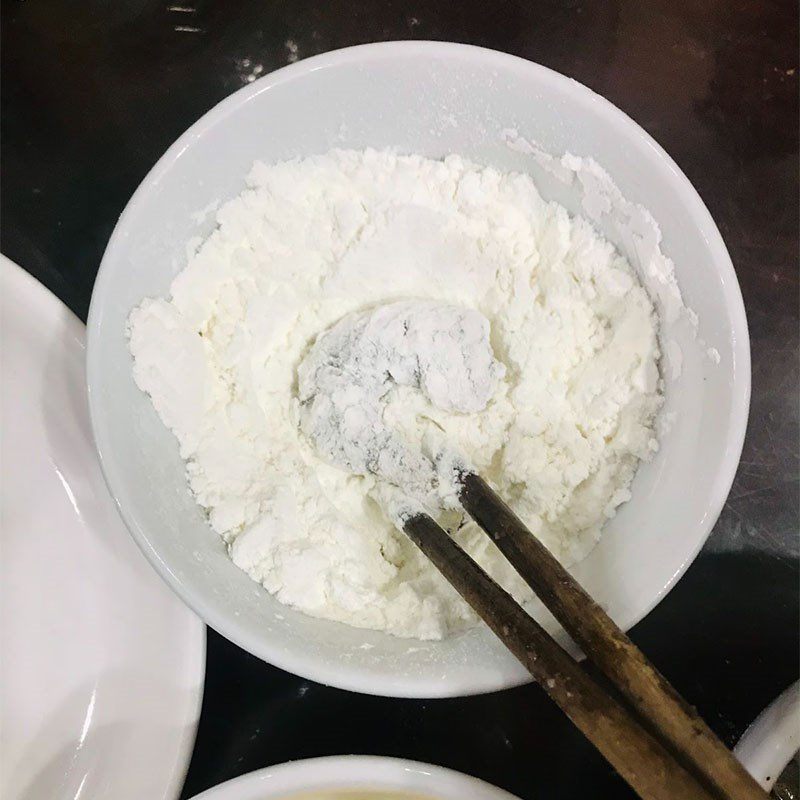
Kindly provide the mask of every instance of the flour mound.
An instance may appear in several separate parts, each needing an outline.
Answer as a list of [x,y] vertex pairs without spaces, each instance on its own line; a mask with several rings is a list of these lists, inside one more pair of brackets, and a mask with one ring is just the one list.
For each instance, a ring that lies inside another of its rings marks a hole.
[[[411,452],[433,454],[449,445],[484,475],[546,546],[568,565],[583,557],[599,538],[604,524],[626,500],[638,464],[658,447],[652,423],[661,404],[656,319],[651,301],[628,262],[585,221],[542,199],[530,177],[475,166],[454,155],[440,161],[368,150],[342,151],[271,165],[255,164],[242,194],[217,209],[217,227],[174,280],[169,298],[147,300],[131,313],[129,328],[135,378],[179,441],[191,490],[228,546],[233,560],[281,601],[316,616],[410,637],[440,638],[476,622],[473,613],[388,518],[384,481],[370,473],[357,475],[319,455],[301,429],[310,396],[301,364],[319,337],[353,313],[365,323],[375,306],[413,300],[456,308],[489,320],[488,343],[505,371],[498,370],[480,401],[463,408],[452,402],[457,387],[395,379],[380,396],[378,422]],[[451,509],[439,517],[463,547],[520,600],[530,592],[475,524]]]

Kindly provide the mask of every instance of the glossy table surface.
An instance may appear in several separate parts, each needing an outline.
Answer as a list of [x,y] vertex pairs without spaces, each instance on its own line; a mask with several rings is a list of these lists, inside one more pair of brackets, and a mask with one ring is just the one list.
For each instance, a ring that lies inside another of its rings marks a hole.
[[[633,632],[633,637],[730,745],[759,711],[798,676],[798,76],[797,5],[790,0],[549,0],[481,2],[330,1],[86,0],[80,3],[7,0],[2,6],[2,252],[28,269],[85,320],[95,272],[116,219],[139,181],[172,141],[205,111],[254,76],[315,53],[366,41],[419,38],[460,41],[496,48],[542,63],[586,84],[622,108],[665,147],[693,182],[721,229],[742,286],[752,338],[753,392],[750,425],[741,464],[727,505],[703,552],[669,596]],[[482,697],[428,702],[372,698],[315,685],[262,663],[209,631],[207,686],[195,751],[184,790],[185,797],[246,771],[296,758],[344,753],[393,755],[441,764],[484,778],[525,798],[625,798],[632,794],[535,685]]]

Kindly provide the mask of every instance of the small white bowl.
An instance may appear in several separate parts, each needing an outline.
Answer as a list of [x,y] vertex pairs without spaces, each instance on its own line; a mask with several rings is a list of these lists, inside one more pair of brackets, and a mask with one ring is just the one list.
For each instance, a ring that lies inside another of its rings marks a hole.
[[793,757],[800,749],[800,680],[789,687],[765,709],[747,729],[733,750],[735,755],[765,790],[769,791]]
[[[194,800],[270,800],[279,798],[303,800],[316,800],[318,792],[320,800],[327,800],[326,792],[367,791],[398,792],[397,800],[519,800],[508,793],[478,779],[444,768],[412,761],[389,758],[362,756],[337,756],[296,761],[262,769],[229,781],[198,795]],[[356,794],[360,800],[364,799],[364,794]]]
[[[410,641],[312,618],[282,606],[229,560],[221,540],[212,532],[188,492],[177,443],[133,381],[124,330],[128,314],[145,296],[164,295],[185,261],[185,244],[191,237],[208,233],[213,222],[198,223],[197,210],[238,195],[253,160],[271,161],[343,147],[390,147],[435,157],[454,152],[503,170],[527,171],[536,178],[545,197],[556,198],[574,212],[581,212],[581,186],[559,183],[522,147],[509,147],[503,132],[512,128],[550,152],[590,156],[606,168],[625,197],[646,207],[661,226],[664,252],[671,257],[687,304],[700,315],[696,337],[685,322],[666,325],[665,333],[682,348],[683,374],[667,386],[665,411],[676,416],[656,458],[638,471],[631,500],[608,526],[596,549],[573,572],[625,630],[638,621],[664,596],[697,554],[723,507],[740,455],[746,424],[750,385],[749,341],[742,299],[730,259],[715,224],[691,184],[656,142],[619,110],[580,84],[533,63],[481,48],[445,43],[407,42],[360,46],[315,57],[277,71],[227,98],[187,131],[160,160],[129,202],[110,240],[94,288],[88,326],[88,382],[94,434],[107,482],[136,541],[168,583],[213,628],[259,658],[308,678],[347,689],[394,696],[423,697],[464,695],[500,689],[528,681],[528,674],[483,626],[441,642]],[[637,264],[638,241],[620,241],[613,224],[599,226]],[[555,623],[539,608],[536,613],[555,631]],[[710,347],[718,351],[718,364],[708,357]]]

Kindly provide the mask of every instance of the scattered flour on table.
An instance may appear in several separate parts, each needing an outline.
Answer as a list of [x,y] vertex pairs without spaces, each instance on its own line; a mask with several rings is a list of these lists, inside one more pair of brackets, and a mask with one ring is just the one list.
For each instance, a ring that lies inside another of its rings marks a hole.
[[[430,452],[434,443],[449,443],[492,482],[533,531],[565,564],[576,562],[594,546],[606,521],[626,499],[638,463],[657,448],[653,421],[662,401],[656,319],[652,304],[627,261],[582,218],[570,218],[563,206],[543,201],[530,177],[482,168],[452,155],[441,161],[368,150],[342,151],[272,165],[254,164],[243,193],[217,210],[217,227],[174,280],[169,299],[147,299],[130,315],[129,332],[135,379],[179,441],[191,490],[230,549],[231,559],[280,600],[312,615],[409,637],[438,638],[476,622],[471,611],[388,518],[383,501],[385,482],[371,474],[358,475],[320,456],[300,427],[309,425],[308,374],[298,370],[314,344],[344,320],[374,320],[375,307],[450,308],[449,331],[459,315],[488,320],[491,351],[500,363],[479,393],[483,402],[461,407],[446,387],[419,387],[420,379],[393,381],[376,405],[383,431],[407,453]],[[468,551],[520,599],[529,591],[484,535],[456,510],[447,509],[439,517]]]

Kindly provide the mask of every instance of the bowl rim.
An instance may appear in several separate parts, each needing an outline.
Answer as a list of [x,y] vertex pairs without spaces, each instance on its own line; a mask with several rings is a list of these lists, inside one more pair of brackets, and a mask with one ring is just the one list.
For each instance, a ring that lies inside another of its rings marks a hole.
[[214,786],[197,795],[193,800],[251,800],[256,797],[266,800],[302,793],[340,789],[361,788],[410,793],[408,800],[421,796],[431,799],[457,797],[472,800],[519,800],[516,796],[481,779],[444,767],[417,761],[383,756],[342,755],[301,759],[259,769]]
[[101,367],[97,357],[104,299],[110,283],[117,249],[124,242],[126,225],[133,212],[197,137],[249,101],[275,86],[295,80],[315,71],[355,62],[362,63],[411,56],[459,58],[483,67],[537,75],[578,102],[589,105],[612,125],[623,128],[628,136],[646,145],[656,164],[666,172],[708,245],[721,284],[724,302],[731,317],[732,357],[731,408],[729,418],[730,437],[693,542],[677,570],[644,607],[616,620],[625,631],[640,621],[665,597],[696,557],[718,519],[731,488],[742,451],[748,418],[751,386],[750,342],[743,299],[730,256],[715,222],[693,185],[666,151],[628,115],[583,84],[535,62],[487,48],[449,42],[421,41],[396,41],[358,45],[324,53],[281,68],[240,89],[218,103],[191,126],[165,152],[142,181],[123,210],[107,244],[93,287],[87,323],[87,382],[91,423],[102,472],[120,515],[143,553],[172,590],[210,626],[224,637],[267,662],[301,677],[347,690],[394,697],[423,698],[465,696],[510,688],[532,680],[525,675],[478,680],[456,686],[416,675],[387,677],[348,665],[319,662],[299,651],[290,652],[270,644],[270,640],[254,638],[237,619],[219,610],[203,594],[186,585],[156,549],[125,500],[125,482],[117,468],[100,420],[103,414],[93,387],[100,383]]

